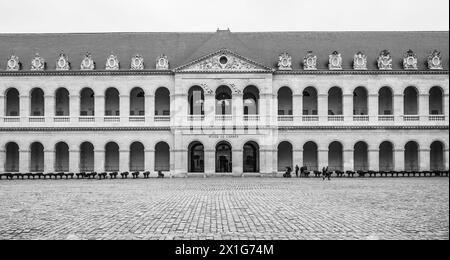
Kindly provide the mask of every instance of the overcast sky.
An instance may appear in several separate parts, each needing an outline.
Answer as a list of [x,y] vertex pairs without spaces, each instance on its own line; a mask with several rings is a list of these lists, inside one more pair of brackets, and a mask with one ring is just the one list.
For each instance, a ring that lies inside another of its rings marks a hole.
[[181,31],[214,31],[218,28],[234,31],[292,31],[387,30],[391,31],[406,30],[449,30],[449,0],[258,0],[113,0],[0,0],[0,33],[49,32],[126,32]]

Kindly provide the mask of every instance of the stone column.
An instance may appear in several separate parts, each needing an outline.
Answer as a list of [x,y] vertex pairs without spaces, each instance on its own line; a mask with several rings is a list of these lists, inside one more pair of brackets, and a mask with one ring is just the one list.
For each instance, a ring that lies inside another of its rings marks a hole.
[[343,171],[348,171],[346,170],[353,171],[354,171],[354,149],[344,149],[343,152],[343,167],[344,167]]
[[233,96],[232,105],[233,103],[233,110],[234,122],[236,126],[240,126],[243,125],[243,94],[241,93],[234,93]]
[[300,169],[304,164],[303,163],[303,149],[293,149],[293,169],[295,172],[295,166],[298,165]]
[[[153,121],[153,119],[155,115],[155,96],[151,94],[146,94],[145,97],[145,109],[146,121]],[[150,170],[154,172],[154,168]],[[149,118],[149,120],[146,119]],[[154,159],[155,158],[151,159],[154,160]]]
[[128,120],[126,120],[130,115],[130,96],[128,95],[120,95],[120,101],[119,105],[120,115],[123,119],[121,119],[121,121],[126,122],[128,122]]
[[271,114],[271,110],[272,106],[271,105],[273,96],[272,93],[260,93],[259,108],[258,107],[260,119],[260,125],[268,125],[272,122],[269,121],[272,119],[267,116],[274,115],[276,118],[277,112]]
[[[55,115],[55,96],[53,95],[45,95],[44,98],[44,116],[45,116],[51,120],[54,120],[52,119]],[[49,120],[48,122],[50,122]]]
[[369,170],[375,171],[379,171],[379,149],[368,149],[368,162]]
[[130,150],[119,150],[119,168],[120,172],[126,172],[130,171]]
[[145,156],[145,161],[144,166],[145,164],[145,169],[146,171],[150,171],[152,174],[155,170],[155,150],[151,149],[146,149],[145,151],[144,158]]
[[73,149],[70,149],[69,152],[69,172],[76,173],[80,172],[80,150],[77,148]]
[[293,95],[293,110],[294,122],[300,122],[302,121],[303,109],[303,95],[300,93]]
[[44,150],[44,172],[48,173],[49,172],[54,172],[55,168],[55,151],[53,150]]
[[241,149],[235,149],[233,150],[232,151],[232,161],[233,175],[238,176],[242,176],[243,174],[243,150]]
[[[347,121],[353,121],[353,93],[344,93],[343,96],[343,110],[344,120]],[[352,167],[353,169],[353,166]]]
[[[188,164],[187,159],[187,149],[175,149],[170,152],[173,154],[174,161],[173,159],[174,170],[174,174],[178,176],[183,176],[187,177],[188,170],[187,167]],[[171,164],[172,166],[172,162],[171,160]]]
[[[100,118],[105,116],[104,109],[105,111],[105,96],[103,95],[95,95],[95,116]],[[103,121],[102,119],[101,121]]]
[[394,114],[396,121],[403,121],[404,109],[404,98],[403,94],[394,94],[393,98]]
[[26,173],[30,171],[30,158],[31,154],[30,150],[19,150],[19,172],[24,173]]
[[74,119],[76,121],[78,121],[78,117],[80,116],[80,96],[78,95],[71,95],[70,98],[69,102],[70,106],[69,108],[70,110],[70,117]]
[[0,149],[0,173],[1,173],[5,172],[6,160],[6,150],[2,149]]
[[320,149],[319,147],[318,152],[318,170],[320,171],[323,167],[327,167],[329,163],[328,160],[328,149]]
[[421,93],[418,98],[419,98],[419,102],[418,103],[419,107],[418,109],[420,117],[420,121],[429,121],[429,99],[429,93]]
[[449,117],[449,94],[447,93],[448,94],[443,94],[443,114],[445,115],[446,119],[446,120],[450,120],[448,119]]
[[405,167],[405,150],[403,149],[395,149],[395,147],[393,152],[394,154],[394,167],[395,171],[404,171]]
[[429,149],[420,149],[419,152],[419,170],[422,171],[429,171],[430,169],[430,151],[432,151],[428,148]]
[[327,122],[328,120],[328,95],[326,94],[318,94],[318,113],[321,122]]
[[31,112],[30,109],[30,96],[28,95],[21,95],[20,98],[20,110],[21,122],[26,124],[30,123],[29,122],[28,116],[29,117]]
[[94,152],[94,171],[99,172],[104,172],[105,170],[105,150],[103,149],[95,149]]
[[207,176],[214,175],[215,171],[215,150],[211,149],[205,149],[204,152],[204,158],[205,162],[204,163],[205,173]]
[[377,94],[369,94],[368,97],[368,110],[369,120],[374,122],[377,121],[378,121],[379,103],[378,104],[379,95]]

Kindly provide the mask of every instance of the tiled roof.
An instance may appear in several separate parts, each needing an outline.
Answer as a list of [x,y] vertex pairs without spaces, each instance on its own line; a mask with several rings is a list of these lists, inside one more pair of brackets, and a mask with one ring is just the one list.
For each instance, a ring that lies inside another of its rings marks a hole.
[[218,31],[209,33],[86,33],[64,34],[0,34],[0,70],[5,70],[7,60],[12,53],[19,57],[24,70],[29,70],[31,61],[36,52],[47,61],[47,70],[54,70],[57,57],[62,52],[68,55],[72,66],[72,70],[79,70],[82,58],[87,52],[91,53],[96,63],[96,69],[103,70],[105,66],[106,58],[112,53],[116,54],[120,60],[121,68],[128,71],[132,55],[140,54],[144,57],[146,69],[154,69],[157,56],[161,54],[167,54],[171,68],[179,67],[203,56],[221,49],[228,49],[250,59],[275,69],[279,54],[286,51],[292,56],[293,69],[301,69],[301,64],[307,51],[313,51],[318,57],[318,69],[328,69],[328,55],[336,50],[343,55],[343,69],[352,69],[353,55],[359,51],[363,52],[367,55],[368,63],[368,69],[377,69],[376,59],[381,51],[385,49],[390,50],[393,61],[393,69],[401,70],[403,54],[409,49],[413,50],[418,58],[420,70],[427,70],[426,61],[428,55],[435,49],[442,52],[444,69],[449,69],[449,32],[247,32],[242,32]]

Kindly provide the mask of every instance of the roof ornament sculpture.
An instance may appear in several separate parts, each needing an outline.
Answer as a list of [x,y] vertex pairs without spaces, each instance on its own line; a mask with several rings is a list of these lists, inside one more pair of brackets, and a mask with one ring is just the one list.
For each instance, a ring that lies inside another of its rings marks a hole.
[[70,63],[66,54],[62,53],[61,53],[58,58],[56,62],[56,70],[61,71],[65,71],[70,70]]
[[133,70],[143,70],[144,68],[144,60],[142,56],[138,54],[137,54],[131,58],[131,62],[130,69]]
[[159,70],[169,70],[169,63],[168,59],[166,55],[163,54],[159,56],[156,61],[156,69]]
[[392,68],[392,58],[390,54],[389,50],[383,50],[380,54],[377,60],[379,70],[391,70]]
[[442,62],[442,57],[441,53],[437,50],[434,50],[428,57],[427,59],[428,63],[428,68],[431,70],[441,70],[443,69]]
[[353,65],[353,69],[356,70],[367,70],[367,57],[364,53],[360,52],[359,52],[354,55]]
[[82,70],[94,70],[95,68],[95,63],[93,59],[91,54],[90,53],[86,53],[84,56],[80,66],[81,71]]
[[118,57],[115,55],[111,53],[108,57],[106,61],[105,70],[119,70],[120,63]]
[[286,51],[279,56],[278,63],[278,69],[281,70],[292,70],[292,58]]
[[305,57],[304,56],[303,65],[303,69],[306,70],[317,70],[317,57],[312,51],[308,51]]
[[11,55],[7,62],[7,65],[6,70],[9,71],[19,71],[21,68],[21,64],[18,57],[14,55]]
[[417,65],[418,63],[416,54],[411,50],[409,50],[404,54],[403,61],[403,66],[405,70],[416,70],[418,69]]
[[340,53],[336,51],[335,51],[330,55],[329,56],[329,70],[338,70],[342,69],[342,58]]
[[45,68],[46,64],[44,59],[38,54],[40,53],[36,53],[34,58],[32,59],[31,64],[31,70],[34,71],[41,71],[45,70]]

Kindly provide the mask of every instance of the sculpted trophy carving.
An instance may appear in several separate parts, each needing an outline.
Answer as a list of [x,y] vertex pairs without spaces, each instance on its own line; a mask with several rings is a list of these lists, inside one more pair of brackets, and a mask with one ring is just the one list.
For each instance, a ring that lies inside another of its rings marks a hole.
[[292,70],[292,58],[286,51],[279,56],[278,63],[278,69],[281,70]]
[[31,64],[31,70],[34,71],[41,71],[45,70],[45,60],[37,53],[36,53],[34,58],[32,59]]
[[356,70],[367,70],[367,59],[366,55],[361,52],[359,52],[354,55],[353,68]]
[[303,65],[304,70],[317,70],[317,56],[312,53],[314,52],[310,51],[309,50],[304,58]]
[[341,54],[336,51],[335,51],[330,55],[329,56],[329,69],[332,70],[338,70],[342,69],[342,59]]
[[136,54],[131,60],[131,64],[130,69],[133,70],[143,70],[144,68],[144,60],[142,56],[138,54]]
[[68,57],[63,53],[61,53],[58,58],[56,62],[56,70],[61,71],[71,70],[70,69],[70,64],[68,60]]
[[156,61],[156,69],[159,70],[168,70],[169,68],[169,63],[168,59],[166,55],[163,54],[159,56]]
[[412,50],[408,50],[404,55],[403,60],[403,66],[405,70],[416,70],[418,69],[417,64],[418,64],[416,55]]
[[91,54],[87,53],[88,54],[85,54],[83,59],[81,63],[80,69],[83,70],[94,70],[95,68],[95,63],[93,59]]
[[441,70],[443,69],[442,62],[442,57],[441,53],[437,50],[434,50],[428,57],[427,62],[428,60],[428,68],[431,70]]
[[107,59],[106,62],[105,69],[108,70],[119,70],[119,64],[120,64],[117,56],[113,54],[110,54]]
[[392,68],[392,58],[389,51],[387,50],[383,50],[380,54],[377,60],[379,70],[391,70]]
[[7,62],[7,65],[6,70],[9,71],[19,71],[21,67],[21,65],[18,57],[14,55],[11,55]]

